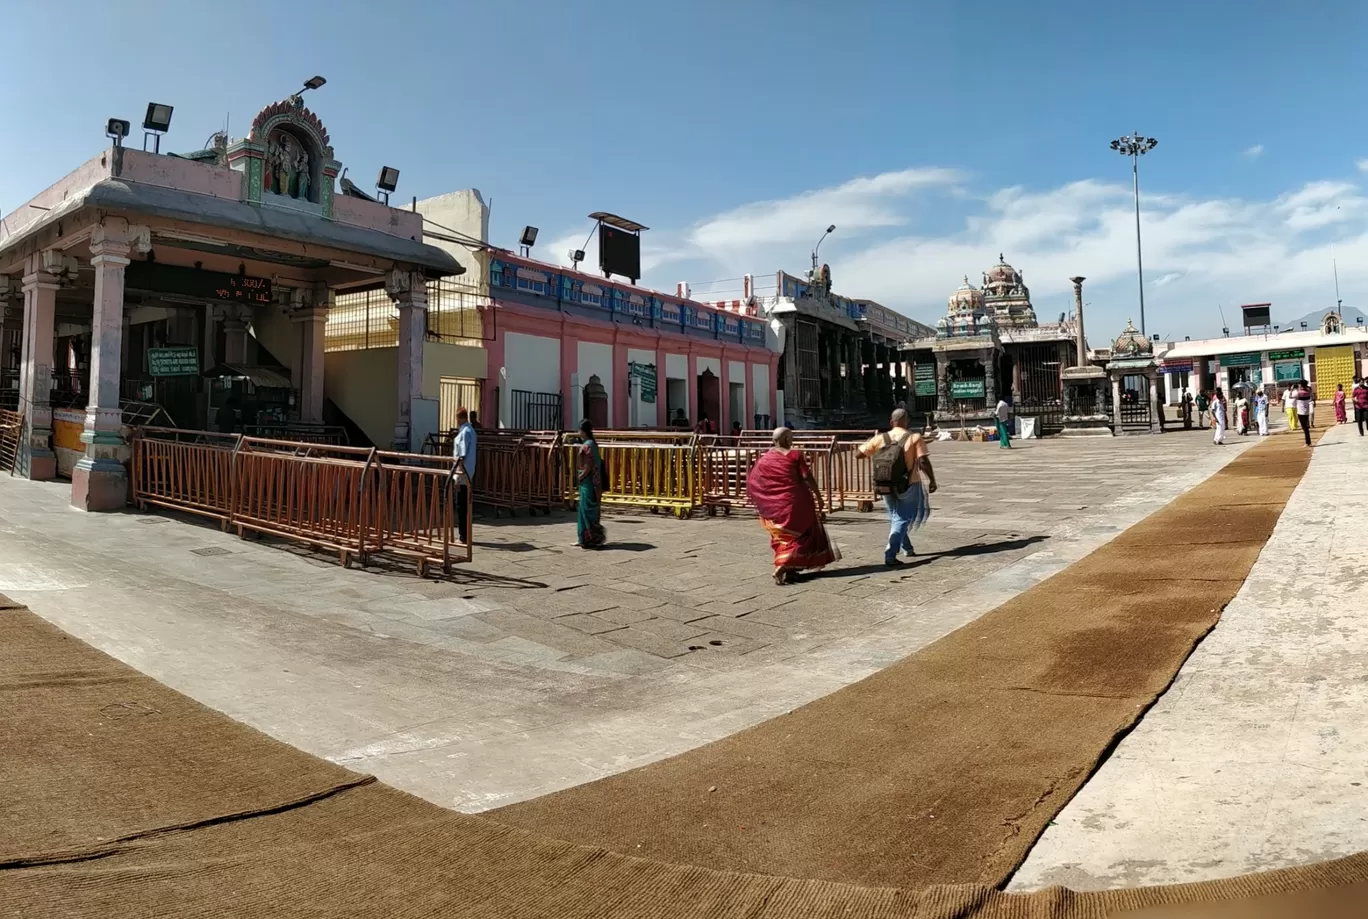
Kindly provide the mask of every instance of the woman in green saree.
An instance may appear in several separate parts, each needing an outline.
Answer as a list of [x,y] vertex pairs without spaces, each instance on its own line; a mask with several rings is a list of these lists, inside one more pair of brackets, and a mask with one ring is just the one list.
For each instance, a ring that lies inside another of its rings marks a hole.
[[602,547],[606,540],[606,533],[600,522],[600,500],[603,488],[604,476],[602,460],[595,440],[591,423],[587,419],[580,424],[579,431],[582,441],[577,453],[576,480],[578,487],[578,509],[577,530],[579,547],[589,549]]

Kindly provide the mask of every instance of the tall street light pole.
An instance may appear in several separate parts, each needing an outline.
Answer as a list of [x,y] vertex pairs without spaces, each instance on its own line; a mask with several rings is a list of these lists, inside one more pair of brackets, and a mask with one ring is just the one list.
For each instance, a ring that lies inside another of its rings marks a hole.
[[1127,135],[1111,142],[1111,149],[1132,159],[1136,226],[1137,256],[1137,268],[1139,287],[1139,306],[1142,335],[1146,334],[1140,220],[1140,207],[1138,189],[1138,157],[1157,147],[1157,138],[1141,136],[1138,132],[1133,135]]
[[817,243],[812,253],[812,266],[815,271],[818,267],[818,253],[820,246],[827,236],[831,234],[836,228],[836,224],[831,224],[827,229]]

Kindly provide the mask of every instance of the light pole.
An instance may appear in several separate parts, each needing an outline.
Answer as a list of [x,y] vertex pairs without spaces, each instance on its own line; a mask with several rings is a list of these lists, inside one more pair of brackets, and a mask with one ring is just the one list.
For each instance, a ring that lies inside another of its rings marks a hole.
[[827,236],[831,234],[836,228],[836,224],[831,224],[822,236],[818,241],[812,253],[812,267],[815,272],[819,265],[818,258],[818,253],[820,246]]
[[1141,249],[1140,208],[1138,190],[1138,157],[1145,154],[1157,146],[1157,138],[1141,136],[1138,132],[1133,135],[1127,135],[1111,142],[1111,149],[1132,159],[1136,225],[1137,251],[1137,268],[1139,287],[1139,308],[1142,334],[1146,333],[1143,284],[1143,270]]

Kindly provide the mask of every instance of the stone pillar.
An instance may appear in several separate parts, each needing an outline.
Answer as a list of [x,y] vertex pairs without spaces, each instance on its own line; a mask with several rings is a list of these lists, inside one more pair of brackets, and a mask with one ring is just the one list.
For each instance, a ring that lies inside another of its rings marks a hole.
[[130,249],[127,234],[99,225],[93,232],[90,246],[95,277],[88,403],[82,440],[86,445],[85,455],[73,469],[71,503],[77,508],[88,511],[108,511],[121,509],[127,505],[128,481],[125,463],[128,459],[128,447],[124,440],[120,396],[124,295],[124,275]]
[[984,369],[985,397],[987,407],[991,410],[996,404],[998,397],[996,371],[996,352],[990,350],[980,361]]
[[948,358],[944,352],[939,352],[934,355],[936,363],[936,383],[937,395],[936,412],[947,416],[953,413],[954,409],[950,394],[948,374]]
[[396,269],[389,272],[386,279],[386,292],[395,302],[399,315],[399,338],[397,358],[397,408],[393,442],[394,449],[403,452],[411,451],[411,418],[413,400],[422,398],[423,358],[426,330],[427,290],[422,272]]
[[40,270],[41,256],[33,256],[29,260],[22,288],[24,300],[19,400],[19,411],[23,414],[26,434],[25,442],[21,445],[18,468],[21,475],[33,480],[50,480],[56,477],[56,458],[51,448],[52,422],[50,395],[53,361],[56,298],[58,283],[54,276]]
[[1111,380],[1112,398],[1113,432],[1118,435],[1122,432],[1121,381],[1119,376],[1113,376]]
[[[331,292],[322,284],[308,290],[295,289],[292,293],[290,319],[298,330],[299,354],[298,365],[294,377],[298,394],[297,408],[300,422],[311,424],[321,424],[323,420],[325,363],[324,346],[324,329],[331,301]],[[411,397],[421,398],[421,350],[420,346],[418,387]],[[240,343],[245,360],[245,332],[246,326],[244,321]],[[226,354],[231,354],[234,347],[230,340],[225,349]],[[232,320],[225,320],[225,331],[229,330]],[[401,387],[400,397],[402,403],[404,393]]]
[[1082,294],[1082,286],[1085,278],[1081,276],[1070,278],[1074,288],[1076,320],[1076,354],[1077,366],[1086,366],[1087,362],[1086,343],[1084,331],[1084,310]]
[[865,410],[870,402],[870,394],[864,384],[864,360],[866,340],[861,337],[855,337],[849,341],[849,364],[847,380],[854,407],[858,410]]
[[1159,390],[1161,383],[1160,375],[1156,373],[1147,373],[1148,382],[1151,425],[1151,433],[1162,433],[1164,428],[1159,397]]
[[879,388],[883,404],[882,408],[890,409],[895,405],[894,366],[894,351],[892,346],[881,346],[881,368],[879,376],[880,383]]
[[[222,315],[222,323],[225,341],[223,363],[241,365],[248,363],[248,323],[246,313],[238,307],[228,307]],[[209,362],[214,362],[211,355]]]

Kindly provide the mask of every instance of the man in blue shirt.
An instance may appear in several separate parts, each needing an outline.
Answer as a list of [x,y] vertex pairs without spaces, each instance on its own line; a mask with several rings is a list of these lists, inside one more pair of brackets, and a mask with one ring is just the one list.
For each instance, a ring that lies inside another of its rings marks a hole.
[[[458,428],[453,441],[453,456],[461,461],[469,481],[473,483],[476,471],[477,441],[476,433],[470,422],[469,412],[464,408],[460,408],[457,413]],[[457,527],[461,540],[469,545],[470,539],[469,520],[467,516],[468,485],[464,484],[458,486],[456,497],[457,509]]]

